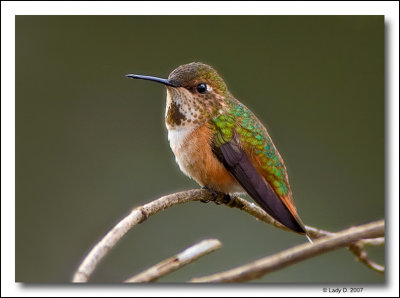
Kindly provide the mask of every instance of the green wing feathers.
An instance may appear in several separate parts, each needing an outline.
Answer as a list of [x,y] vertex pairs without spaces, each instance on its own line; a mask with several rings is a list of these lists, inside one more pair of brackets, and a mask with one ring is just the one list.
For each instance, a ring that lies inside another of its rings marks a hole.
[[237,102],[231,102],[228,112],[218,116],[213,119],[212,127],[214,128],[215,141],[215,146],[219,147],[233,139],[244,149],[250,159],[257,169],[268,182],[270,185],[279,196],[290,196],[290,190],[288,182],[287,173],[283,161],[274,145],[265,128],[251,111]]

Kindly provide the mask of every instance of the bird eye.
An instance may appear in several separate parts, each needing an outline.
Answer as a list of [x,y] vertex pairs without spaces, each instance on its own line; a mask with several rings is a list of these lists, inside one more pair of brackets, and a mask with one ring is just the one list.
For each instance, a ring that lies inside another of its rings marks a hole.
[[201,83],[197,85],[197,91],[200,93],[205,93],[207,90],[207,85],[205,83]]

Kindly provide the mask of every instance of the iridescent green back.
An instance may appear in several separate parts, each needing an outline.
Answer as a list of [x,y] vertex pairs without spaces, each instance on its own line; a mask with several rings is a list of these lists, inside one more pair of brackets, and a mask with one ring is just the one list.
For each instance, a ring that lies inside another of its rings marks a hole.
[[229,108],[229,112],[211,119],[211,123],[214,128],[214,132],[217,137],[215,142],[218,147],[228,141],[238,141],[243,149],[250,155],[249,158],[254,161],[257,160],[260,164],[263,173],[265,173],[264,177],[279,196],[286,196],[290,194],[289,184],[286,169],[282,159],[280,155],[268,134],[266,129],[252,112],[242,104],[235,99],[232,98],[227,101]]

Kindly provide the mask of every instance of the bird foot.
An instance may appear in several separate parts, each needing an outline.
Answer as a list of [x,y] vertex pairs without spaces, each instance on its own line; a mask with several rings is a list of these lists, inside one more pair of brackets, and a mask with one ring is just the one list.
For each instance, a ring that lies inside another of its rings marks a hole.
[[[205,189],[209,191],[212,195],[213,197],[214,202],[218,196],[217,192],[212,188],[206,185],[201,188],[204,189]],[[211,201],[212,200],[204,199],[202,200],[200,200],[200,202],[205,203],[207,203]]]
[[231,200],[231,196],[228,194],[223,194],[223,196],[216,199],[215,202],[218,205],[225,204],[229,204]]
[[[231,198],[229,194],[221,193],[223,192],[218,192],[214,189],[212,188],[207,185],[203,187],[202,188],[207,190],[210,191],[213,197],[213,201],[218,205],[224,204],[228,204],[231,200]],[[205,203],[209,202],[209,200],[201,200],[201,202]]]
[[214,200],[218,197],[218,193],[211,187],[207,185],[206,185],[201,188],[208,190],[210,193],[211,191],[212,197],[213,195]]

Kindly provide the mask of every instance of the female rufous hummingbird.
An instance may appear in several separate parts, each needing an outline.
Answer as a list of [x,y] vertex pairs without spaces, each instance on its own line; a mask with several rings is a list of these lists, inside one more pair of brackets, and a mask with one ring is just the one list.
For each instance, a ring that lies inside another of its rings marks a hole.
[[164,84],[167,89],[166,110],[165,119],[170,146],[174,154],[181,171],[204,187],[214,192],[222,192],[226,194],[246,191],[269,215],[294,232],[306,234],[306,230],[294,206],[286,168],[283,160],[264,126],[251,111],[231,94],[223,80],[212,67],[202,63],[192,63],[182,65],[172,71],[167,79],[149,76],[131,74],[125,75],[130,78],[148,80]]

